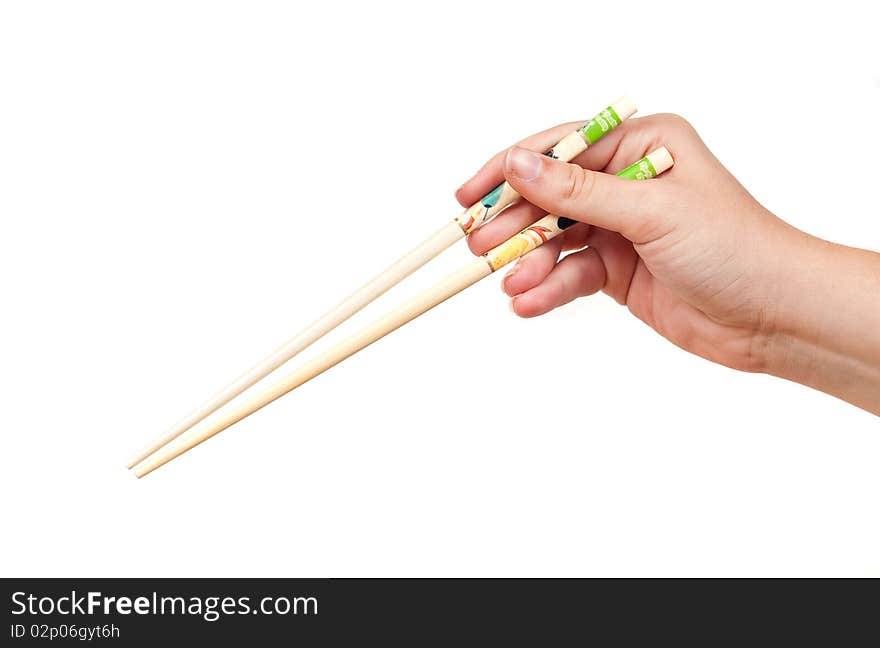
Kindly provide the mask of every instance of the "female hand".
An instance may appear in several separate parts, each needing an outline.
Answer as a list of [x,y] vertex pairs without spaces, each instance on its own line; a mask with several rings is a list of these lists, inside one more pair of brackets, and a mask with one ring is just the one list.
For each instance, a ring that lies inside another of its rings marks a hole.
[[[518,146],[499,153],[456,193],[462,205],[470,205],[505,178],[525,199],[469,236],[471,251],[481,254],[549,212],[582,222],[521,259],[502,281],[503,290],[512,297],[513,311],[524,318],[540,315],[580,297],[604,291],[673,343],[705,358],[737,369],[774,373],[827,391],[876,412],[880,411],[880,307],[880,255],[833,245],[795,229],[762,207],[717,160],[687,121],[675,115],[658,115],[626,121],[568,165]],[[642,182],[619,179],[612,175],[661,145],[669,149],[676,166],[658,178]],[[580,124],[571,123],[543,132],[523,142],[530,149],[543,151]],[[862,305],[857,315],[842,323],[830,316],[837,301],[851,309],[851,299]],[[863,329],[870,323],[874,328],[868,336]]]

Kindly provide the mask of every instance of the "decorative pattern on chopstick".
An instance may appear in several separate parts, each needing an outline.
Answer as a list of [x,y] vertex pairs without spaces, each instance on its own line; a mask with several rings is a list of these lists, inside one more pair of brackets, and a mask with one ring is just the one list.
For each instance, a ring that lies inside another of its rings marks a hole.
[[[545,155],[567,162],[573,159],[637,111],[636,106],[629,97],[623,97],[592,118],[580,128],[564,138]],[[505,181],[496,187],[479,201],[456,217],[456,221],[465,233],[470,233],[518,199],[520,195]]]
[[[556,236],[577,222],[569,218],[552,215],[548,215],[483,255],[493,272],[524,255]],[[671,166],[672,159],[667,150],[661,147],[618,173],[617,177],[639,180],[652,178]]]

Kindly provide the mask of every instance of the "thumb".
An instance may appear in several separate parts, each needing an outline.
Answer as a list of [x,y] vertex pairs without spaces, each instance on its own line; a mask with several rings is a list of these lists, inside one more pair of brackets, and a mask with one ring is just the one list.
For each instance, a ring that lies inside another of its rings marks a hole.
[[658,237],[661,233],[655,203],[657,194],[647,186],[652,183],[636,182],[600,172],[592,171],[517,147],[512,147],[507,153],[504,163],[504,174],[507,180],[523,198],[550,213],[566,217],[620,233],[635,243],[641,243]]

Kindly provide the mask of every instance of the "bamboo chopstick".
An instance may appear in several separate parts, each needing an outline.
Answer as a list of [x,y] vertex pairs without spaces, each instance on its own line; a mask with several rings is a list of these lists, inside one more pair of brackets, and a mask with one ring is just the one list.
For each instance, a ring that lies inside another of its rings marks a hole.
[[[236,397],[345,321],[462,238],[479,227],[499,212],[519,199],[519,195],[508,183],[504,182],[352,294],[205,402],[195,410],[177,422],[131,457],[126,467],[131,468]],[[563,139],[546,154],[569,162],[637,111],[636,106],[629,97],[624,96]]]
[[[548,215],[440,282],[303,365],[264,390],[241,402],[233,404],[228,412],[220,411],[216,420],[208,421],[203,429],[196,428],[192,433],[149,457],[135,469],[136,476],[140,478],[303,384],[410,321],[518,258],[558,235],[577,221],[564,217]],[[660,147],[629,167],[618,173],[619,177],[630,179],[645,179],[652,178],[672,167],[673,159],[665,147]]]

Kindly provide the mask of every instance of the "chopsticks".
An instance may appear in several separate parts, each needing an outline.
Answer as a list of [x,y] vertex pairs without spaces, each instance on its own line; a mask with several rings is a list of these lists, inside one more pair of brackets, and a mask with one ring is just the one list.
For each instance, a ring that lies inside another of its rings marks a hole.
[[[265,377],[345,321],[462,238],[476,229],[499,212],[518,200],[520,195],[505,181],[401,258],[319,318],[189,414],[177,422],[131,457],[126,467],[131,468],[191,428]],[[546,155],[569,162],[637,111],[636,105],[629,97],[624,96],[556,144]]]
[[[548,215],[430,288],[329,349],[256,394],[219,412],[216,418],[209,420],[186,436],[156,452],[135,468],[137,478],[142,477],[298,387],[504,266],[557,236],[578,221],[564,217]],[[639,180],[652,178],[673,166],[673,159],[665,147],[660,147],[616,175],[620,177]]]

